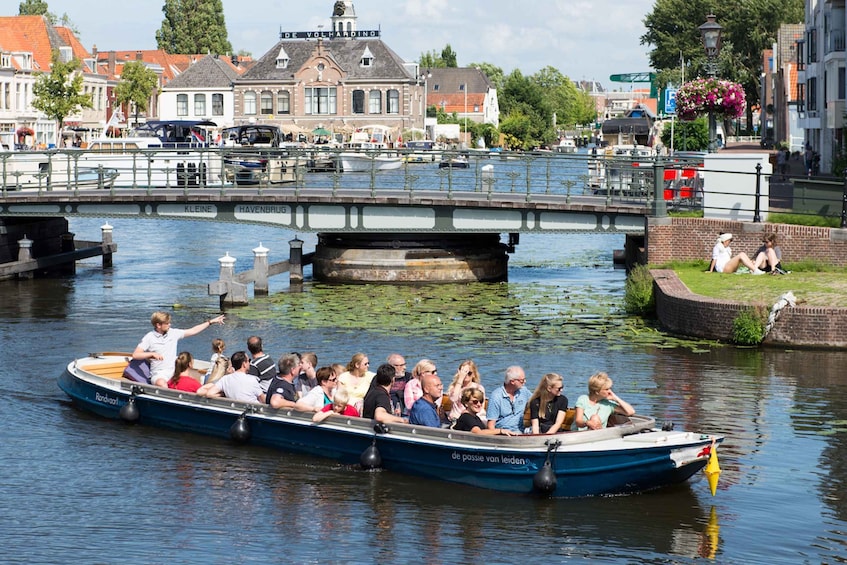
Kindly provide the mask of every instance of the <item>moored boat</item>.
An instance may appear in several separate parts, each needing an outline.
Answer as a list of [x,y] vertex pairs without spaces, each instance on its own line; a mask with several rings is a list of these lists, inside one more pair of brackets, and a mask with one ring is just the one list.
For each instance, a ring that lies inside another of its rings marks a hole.
[[[528,494],[538,490],[555,498],[640,492],[682,482],[704,467],[716,443],[724,438],[689,432],[657,429],[653,418],[636,415],[603,430],[559,433],[554,435],[486,436],[447,429],[401,424],[381,425],[367,419],[343,416],[333,417],[319,424],[312,422],[311,414],[222,398],[203,398],[191,393],[157,387],[122,377],[128,361],[126,353],[93,354],[70,362],[59,379],[59,385],[78,407],[107,418],[135,421],[144,425],[188,431],[298,453],[326,457],[348,464],[379,460],[384,469],[505,492]],[[204,363],[195,361],[196,368],[203,370]]]
[[344,144],[344,151],[339,154],[343,172],[366,172],[398,169],[403,165],[402,157],[396,152],[389,150],[387,142],[388,136],[388,130],[385,126],[373,125],[360,128],[355,132],[348,143]]

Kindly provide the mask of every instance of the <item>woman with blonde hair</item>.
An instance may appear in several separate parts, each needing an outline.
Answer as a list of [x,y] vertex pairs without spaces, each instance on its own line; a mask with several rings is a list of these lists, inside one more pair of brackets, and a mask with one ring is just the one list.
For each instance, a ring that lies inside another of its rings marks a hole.
[[595,430],[607,427],[609,417],[615,412],[629,417],[634,414],[635,410],[630,404],[623,400],[612,391],[613,380],[604,372],[597,372],[589,378],[588,384],[589,394],[580,396],[575,404],[576,412],[572,429],[583,430]]
[[[485,389],[480,383],[480,377],[478,369],[474,361],[469,359],[461,362],[452,382],[447,391],[448,396],[452,404],[448,415],[449,421],[454,422],[465,412],[466,408],[461,401],[462,395],[465,390],[469,388],[478,388],[485,395]],[[483,407],[479,415],[480,419],[485,421],[485,412]]]
[[352,356],[346,367],[346,371],[338,376],[338,386],[339,390],[343,389],[347,391],[349,398],[349,403],[361,412],[363,401],[366,394],[370,387],[371,381],[376,373],[369,371],[369,358],[363,353],[357,353]]
[[201,386],[200,382],[191,376],[189,372],[193,362],[193,356],[188,352],[180,352],[176,359],[174,372],[167,384],[168,388],[178,390],[195,393]]
[[433,375],[437,375],[437,368],[433,362],[427,359],[422,359],[417,363],[412,372],[412,376],[404,388],[404,401],[407,411],[411,410],[412,405],[423,396],[421,377],[428,374]]
[[465,412],[461,414],[453,427],[454,430],[461,431],[467,431],[484,435],[514,435],[514,432],[506,429],[493,428],[489,429],[484,421],[480,418],[479,414],[484,405],[484,393],[478,388],[466,388],[462,393],[460,401],[465,407]]
[[563,378],[555,373],[548,373],[542,378],[529,401],[531,429],[531,434],[553,434],[560,431],[566,416],[568,405],[568,398],[562,394],[563,386]]

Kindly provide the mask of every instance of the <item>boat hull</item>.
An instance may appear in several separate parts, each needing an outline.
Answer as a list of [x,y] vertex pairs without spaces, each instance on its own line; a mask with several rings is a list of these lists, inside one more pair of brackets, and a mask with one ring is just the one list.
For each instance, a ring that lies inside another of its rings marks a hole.
[[403,163],[402,158],[398,155],[369,155],[365,153],[349,153],[345,152],[340,154],[340,158],[343,172],[369,172],[373,170],[379,171],[400,169]]
[[[81,359],[70,363],[59,379],[59,386],[79,408],[106,418],[119,419],[123,408],[133,396],[139,424],[192,432],[229,439],[233,424],[243,415],[250,431],[249,443],[291,452],[326,457],[348,464],[358,463],[363,452],[373,444],[379,451],[384,469],[498,491],[525,494],[534,492],[533,479],[549,458],[555,474],[555,488],[548,494],[555,497],[572,497],[641,492],[684,481],[705,466],[712,441],[722,439],[699,434],[654,430],[652,419],[640,417],[636,423],[604,430],[558,434],[554,436],[488,436],[395,423],[384,430],[377,430],[372,421],[360,418],[338,417],[317,425],[311,421],[311,415],[289,410],[275,410],[263,405],[197,397],[193,394],[161,388],[117,378],[102,377],[84,369],[86,364],[115,362],[115,357]],[[549,445],[550,441],[559,443],[553,449]]]

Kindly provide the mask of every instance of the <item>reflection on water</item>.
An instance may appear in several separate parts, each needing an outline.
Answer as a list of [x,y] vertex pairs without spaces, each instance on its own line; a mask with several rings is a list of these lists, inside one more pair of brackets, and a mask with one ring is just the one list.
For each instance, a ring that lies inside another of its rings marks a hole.
[[[660,334],[650,323],[630,320],[620,312],[624,273],[611,268],[611,250],[622,246],[622,237],[596,234],[526,236],[510,260],[509,283],[447,287],[331,286],[305,282],[302,294],[288,293],[284,279],[272,280],[270,296],[229,312],[227,324],[183,341],[181,346],[206,359],[212,337],[223,337],[231,354],[253,333],[264,336],[269,353],[313,349],[321,364],[345,360],[361,349],[377,364],[393,351],[403,352],[410,364],[423,357],[435,359],[448,381],[460,361],[471,356],[479,363],[486,388],[497,387],[508,364],[524,365],[530,386],[552,369],[564,375],[566,395],[573,399],[585,392],[587,377],[598,369],[611,373],[617,393],[644,412],[682,428],[727,435],[719,451],[723,471],[717,495],[713,499],[701,474],[688,484],[638,496],[556,501],[504,495],[379,471],[366,472],[315,457],[293,456],[216,439],[104,421],[73,409],[54,381],[71,356],[104,349],[132,349],[149,326],[150,311],[173,308],[177,327],[188,327],[217,310],[216,298],[206,295],[206,284],[217,278],[217,258],[229,251],[245,270],[259,241],[273,250],[285,249],[293,233],[261,228],[183,222],[112,220],[119,247],[114,269],[102,273],[97,259],[81,263],[75,278],[0,282],[0,406],[9,440],[0,443],[0,505],[4,527],[0,534],[5,560],[37,563],[78,562],[267,562],[270,548],[285,562],[333,562],[512,563],[516,561],[689,562],[706,557],[717,563],[844,562],[847,558],[844,439],[847,428],[847,388],[842,375],[847,353],[741,349],[705,342],[693,344]],[[103,220],[74,220],[73,230],[83,239],[95,239]],[[284,549],[272,542],[284,534]]]

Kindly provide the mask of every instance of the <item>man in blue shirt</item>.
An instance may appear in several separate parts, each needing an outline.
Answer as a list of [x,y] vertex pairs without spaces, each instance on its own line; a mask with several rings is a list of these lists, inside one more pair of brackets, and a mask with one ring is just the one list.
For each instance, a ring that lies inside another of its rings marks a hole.
[[421,376],[421,386],[423,393],[422,397],[415,401],[409,413],[409,423],[433,427],[440,427],[441,424],[437,409],[436,401],[441,398],[443,386],[439,377],[435,374],[428,374]]
[[523,369],[518,366],[511,366],[506,371],[504,384],[493,391],[489,398],[489,402],[486,413],[488,418],[487,425],[488,429],[507,429],[517,433],[523,433],[523,421],[525,409],[531,397],[530,391],[525,387],[526,379]]

